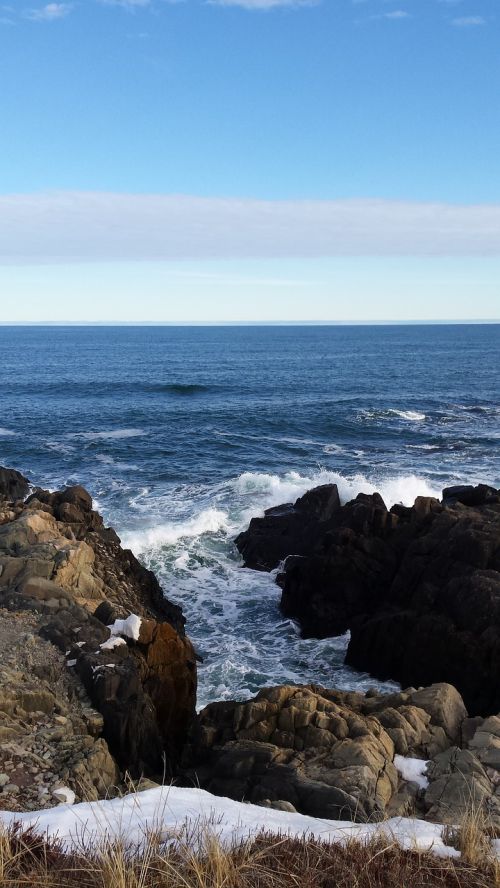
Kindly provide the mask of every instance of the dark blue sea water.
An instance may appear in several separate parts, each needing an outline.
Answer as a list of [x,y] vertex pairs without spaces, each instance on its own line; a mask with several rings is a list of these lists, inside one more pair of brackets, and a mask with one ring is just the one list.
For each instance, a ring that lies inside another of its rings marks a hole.
[[200,670],[200,701],[248,695],[267,683],[317,681],[330,685],[366,687],[374,682],[343,667],[346,640],[300,641],[293,625],[278,614],[279,591],[269,576],[242,570],[232,539],[251,517],[272,504],[292,500],[314,484],[336,480],[344,500],[361,491],[380,490],[388,502],[412,502],[417,494],[438,493],[444,484],[460,481],[484,481],[500,486],[500,326],[459,326],[130,328],[0,328],[0,462],[23,470],[34,482],[51,487],[80,482],[89,487],[103,513],[133,550],[159,573],[169,596],[183,605],[188,619],[188,630],[206,661]]

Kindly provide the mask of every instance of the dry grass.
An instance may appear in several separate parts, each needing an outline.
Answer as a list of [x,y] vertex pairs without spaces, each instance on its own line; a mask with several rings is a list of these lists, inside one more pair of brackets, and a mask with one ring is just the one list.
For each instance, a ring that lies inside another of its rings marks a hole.
[[255,839],[227,849],[209,832],[179,839],[174,847],[166,845],[160,834],[148,836],[140,852],[116,842],[86,848],[77,853],[65,854],[59,843],[36,837],[33,832],[14,827],[0,835],[0,885],[4,888],[24,888],[31,885],[40,888],[439,888],[492,888],[500,885],[499,873],[489,855],[470,830],[455,839],[463,843],[463,856],[460,860],[440,859],[429,853],[402,850],[396,843],[378,839],[367,842],[351,841],[342,846],[305,839],[278,838],[263,834]]

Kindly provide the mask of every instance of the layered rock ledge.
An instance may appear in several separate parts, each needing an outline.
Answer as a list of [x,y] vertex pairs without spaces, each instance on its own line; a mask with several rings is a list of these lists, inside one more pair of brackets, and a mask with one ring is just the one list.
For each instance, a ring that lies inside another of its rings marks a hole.
[[304,637],[326,637],[351,632],[346,662],[381,679],[394,679],[404,685],[426,685],[444,681],[457,686],[471,715],[495,714],[500,711],[500,491],[484,485],[444,489],[441,500],[419,496],[410,509],[397,504],[388,510],[380,494],[361,494],[342,507],[335,484],[314,489],[295,503],[268,510],[262,518],[254,518],[248,529],[235,540],[246,566],[268,571],[282,564],[277,580],[282,589],[281,607],[284,614],[298,621]]
[[369,822],[396,816],[416,816],[436,822],[458,824],[468,807],[480,808],[493,829],[500,828],[500,717],[470,718],[456,689],[447,684],[437,684],[427,688],[407,690],[392,694],[341,692],[316,686],[264,688],[253,700],[245,703],[213,703],[204,709],[194,724],[191,740],[192,780],[215,794],[283,810],[294,811],[322,818]]
[[123,549],[116,534],[92,508],[92,497],[80,486],[53,493],[38,488],[30,493],[29,481],[15,471],[2,469],[0,473],[0,637],[2,649],[2,680],[0,694],[0,784],[3,806],[53,804],[61,787],[80,799],[96,798],[117,790],[127,774],[136,779],[146,776],[161,780],[175,776],[195,711],[196,693],[196,656],[185,634],[182,611],[166,599],[154,575],[140,564],[131,552]]

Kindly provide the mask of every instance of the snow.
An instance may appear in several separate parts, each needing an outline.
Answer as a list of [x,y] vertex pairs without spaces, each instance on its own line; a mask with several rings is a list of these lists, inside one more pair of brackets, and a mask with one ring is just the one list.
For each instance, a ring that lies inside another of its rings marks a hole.
[[126,645],[126,641],[121,637],[112,634],[108,640],[99,645],[101,651],[107,651],[112,650],[117,647],[122,645]]
[[113,624],[108,627],[112,636],[123,636],[138,642],[141,624],[141,617],[131,613],[127,619],[117,619]]
[[67,805],[74,805],[76,797],[74,792],[67,786],[57,787],[57,788],[53,790],[52,794],[55,799],[60,802]]
[[426,773],[429,762],[424,760],[396,755],[394,759],[394,765],[404,780],[414,782],[423,790],[427,789],[429,782],[426,776]]
[[350,839],[365,840],[378,835],[397,841],[406,849],[430,850],[441,857],[458,857],[460,852],[445,845],[442,838],[442,826],[411,818],[396,818],[377,824],[355,824],[351,822],[333,821],[251,805],[216,796],[199,789],[164,786],[114,799],[73,805],[60,805],[54,808],[22,814],[18,812],[0,812],[0,822],[6,825],[19,821],[27,827],[32,825],[39,833],[60,838],[67,848],[81,848],[83,844],[95,843],[106,838],[112,840],[118,839],[132,846],[140,846],[148,829],[160,831],[164,841],[174,841],[191,824],[191,835],[206,829],[227,844],[248,838],[264,830],[269,833],[297,837],[306,836],[337,843],[344,843]]

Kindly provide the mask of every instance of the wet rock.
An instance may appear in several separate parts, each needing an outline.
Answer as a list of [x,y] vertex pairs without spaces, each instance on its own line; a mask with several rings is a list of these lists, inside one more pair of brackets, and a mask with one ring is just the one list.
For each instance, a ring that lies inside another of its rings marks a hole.
[[281,507],[254,521],[236,541],[248,566],[274,567],[278,556],[286,559],[277,579],[282,591],[281,608],[285,614],[299,622],[303,636],[323,638],[350,630],[351,636],[346,659],[348,664],[384,680],[394,679],[403,685],[426,686],[442,681],[457,687],[472,717],[500,712],[500,687],[497,678],[500,668],[500,492],[488,486],[446,488],[442,502],[428,497],[418,497],[411,509],[398,504],[388,511],[380,495],[360,495],[344,506],[334,508],[319,518],[311,510],[303,517],[297,505]]
[[30,482],[17,470],[0,467],[0,498],[10,502],[14,502],[18,500],[23,500],[29,492],[30,486]]

